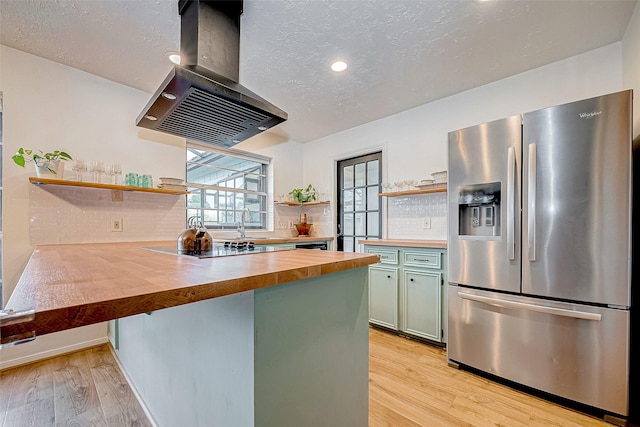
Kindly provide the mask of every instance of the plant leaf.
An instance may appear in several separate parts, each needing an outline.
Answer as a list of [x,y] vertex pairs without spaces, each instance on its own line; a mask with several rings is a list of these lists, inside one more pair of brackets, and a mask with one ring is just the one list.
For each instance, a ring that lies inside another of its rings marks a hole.
[[18,165],[22,167],[25,167],[25,159],[22,154],[14,154],[16,155],[12,156],[13,161]]

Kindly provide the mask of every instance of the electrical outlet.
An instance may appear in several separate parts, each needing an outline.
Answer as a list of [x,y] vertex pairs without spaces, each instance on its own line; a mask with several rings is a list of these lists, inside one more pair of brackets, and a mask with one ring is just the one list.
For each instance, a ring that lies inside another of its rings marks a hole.
[[430,229],[431,227],[431,219],[430,217],[426,217],[424,218],[423,227],[425,229]]
[[112,219],[111,222],[111,231],[114,232],[122,232],[123,230],[123,224],[122,219]]
[[123,191],[121,190],[112,190],[111,193],[112,202],[123,202]]

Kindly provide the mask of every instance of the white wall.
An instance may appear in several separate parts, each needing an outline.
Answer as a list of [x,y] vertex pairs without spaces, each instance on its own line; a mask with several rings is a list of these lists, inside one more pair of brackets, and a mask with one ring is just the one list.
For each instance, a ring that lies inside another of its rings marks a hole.
[[634,137],[640,136],[640,4],[637,4],[622,42],[622,55],[623,81],[625,89],[634,89]]
[[[21,147],[45,150],[62,149],[76,158],[121,163],[125,172],[132,171],[151,174],[155,177],[166,176],[184,177],[185,150],[183,140],[172,138],[157,138],[152,132],[139,130],[135,125],[135,119],[150,97],[149,94],[4,46],[0,46],[0,90],[3,94],[3,133],[4,145],[3,168],[3,289],[5,303],[17,283],[36,244],[43,243],[139,240],[144,231],[153,240],[176,236],[183,227],[185,217],[175,215],[180,208],[177,198],[157,200],[158,195],[125,194],[123,203],[111,202],[109,190],[76,189],[50,186],[39,188],[29,183],[27,178],[35,175],[30,163],[24,170],[12,163],[11,156]],[[101,324],[44,336],[31,343],[4,350],[0,354],[0,366],[5,367],[9,361],[27,362],[37,356],[48,356],[106,339],[106,325]],[[114,235],[107,231],[111,215],[123,218],[125,231]],[[162,225],[143,228],[139,227],[149,223]],[[37,233],[36,229],[49,229],[46,233]],[[166,210],[157,208],[163,203]]]
[[[396,180],[430,178],[431,173],[447,169],[447,140],[449,131],[545,107],[617,91],[624,89],[622,78],[621,42],[542,67],[369,123],[305,144],[303,155],[303,181],[324,188],[335,189],[335,164],[337,160],[383,149],[383,181],[392,182]],[[386,238],[404,238],[405,231],[391,227],[383,233]]]

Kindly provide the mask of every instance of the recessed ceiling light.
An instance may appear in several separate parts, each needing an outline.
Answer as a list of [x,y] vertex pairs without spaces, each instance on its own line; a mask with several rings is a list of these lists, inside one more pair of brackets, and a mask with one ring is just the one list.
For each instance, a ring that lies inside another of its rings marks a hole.
[[180,65],[180,55],[176,53],[170,53],[168,56],[170,61],[174,63],[175,64]]
[[333,71],[340,72],[346,70],[348,66],[346,62],[342,61],[336,61],[331,64],[331,68]]
[[494,0],[473,0],[474,3],[481,4],[486,4],[491,2]]
[[170,100],[174,100],[178,97],[172,93],[168,92],[163,92],[162,95],[165,98]]
[[147,118],[149,120],[154,121],[158,120],[156,116],[150,115],[146,115],[145,118]]
[[265,126],[259,126],[258,129],[262,131],[267,130],[267,127]]

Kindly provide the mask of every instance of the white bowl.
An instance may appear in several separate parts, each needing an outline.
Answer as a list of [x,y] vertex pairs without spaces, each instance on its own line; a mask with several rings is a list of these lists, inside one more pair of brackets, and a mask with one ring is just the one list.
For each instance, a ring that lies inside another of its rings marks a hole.
[[431,175],[436,183],[446,182],[447,178],[447,171],[438,171],[440,172],[435,172],[431,174]]

